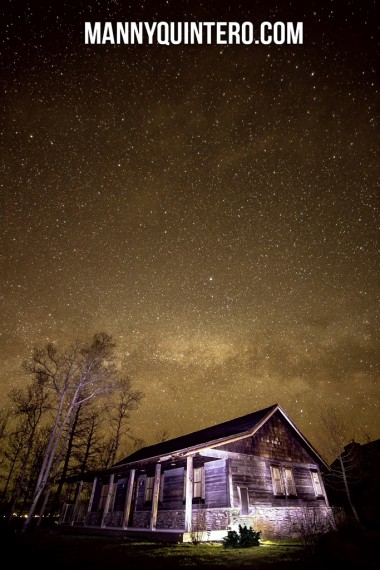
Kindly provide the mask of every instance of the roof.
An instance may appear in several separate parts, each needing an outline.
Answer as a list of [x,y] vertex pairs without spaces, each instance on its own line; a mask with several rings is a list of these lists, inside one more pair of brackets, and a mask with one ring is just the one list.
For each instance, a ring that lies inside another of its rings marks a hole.
[[118,465],[141,460],[163,455],[168,455],[175,452],[192,447],[212,442],[216,440],[223,439],[238,435],[251,430],[255,426],[269,413],[276,408],[277,404],[242,417],[219,424],[182,436],[168,440],[167,441],[142,448],[116,464]]
[[232,420],[225,422],[197,431],[153,445],[142,448],[115,464],[113,467],[142,461],[164,456],[183,453],[190,449],[196,449],[213,446],[224,443],[236,438],[252,435],[256,431],[278,410],[296,433],[296,434],[308,448],[313,457],[320,463],[329,469],[325,462],[314,448],[295,426],[277,403],[271,406]]

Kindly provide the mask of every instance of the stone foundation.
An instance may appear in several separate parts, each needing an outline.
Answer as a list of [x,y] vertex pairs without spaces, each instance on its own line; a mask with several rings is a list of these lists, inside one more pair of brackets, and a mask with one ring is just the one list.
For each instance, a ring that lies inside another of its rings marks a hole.
[[133,515],[133,528],[149,528],[150,524],[151,513],[148,511],[135,511]]
[[185,529],[185,511],[162,511],[158,512],[156,528],[159,529]]
[[234,530],[238,530],[239,524],[243,526],[251,527],[255,530],[261,532],[261,539],[277,539],[296,538],[299,534],[301,526],[306,526],[313,530],[324,529],[328,526],[333,526],[333,522],[331,509],[327,507],[290,507],[286,508],[280,507],[255,507],[251,515],[241,516],[239,510],[235,509],[231,509],[229,527]]
[[123,523],[123,518],[124,514],[123,511],[113,511],[115,512],[110,512],[106,514],[105,521],[105,526],[114,527],[122,527]]
[[85,524],[88,526],[100,526],[102,517],[102,512],[92,512],[88,513],[85,520]]
[[[226,535],[228,530],[238,530],[239,525],[250,527],[261,532],[262,540],[273,539],[284,539],[298,537],[301,527],[310,529],[311,532],[318,532],[334,526],[331,508],[323,506],[318,507],[253,507],[249,515],[240,515],[240,509],[228,508],[216,508],[210,509],[204,508],[194,509],[192,513],[192,527],[190,535],[197,535],[201,541],[210,539],[212,531]],[[156,530],[185,530],[185,510],[180,510],[171,511],[158,511]],[[133,528],[139,529],[149,529],[151,515],[150,511],[135,511],[133,518]],[[105,527],[122,527],[123,519],[123,511],[107,513],[105,520]],[[100,526],[102,515],[99,511],[87,514],[85,525],[90,526]]]

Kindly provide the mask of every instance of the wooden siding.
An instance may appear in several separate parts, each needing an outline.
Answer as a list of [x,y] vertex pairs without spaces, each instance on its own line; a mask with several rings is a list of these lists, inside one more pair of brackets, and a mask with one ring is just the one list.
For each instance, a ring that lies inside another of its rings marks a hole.
[[[229,495],[227,465],[227,459],[217,459],[217,460],[206,463],[204,472],[205,482],[205,499],[204,504],[210,508],[225,507],[229,506]],[[160,499],[158,507],[158,511],[167,510],[184,510],[184,468],[180,468],[170,469],[163,471],[163,488],[160,493]],[[136,505],[136,510],[141,511],[147,511],[151,510],[151,502],[148,503],[144,502],[144,495],[146,480],[146,475],[139,477],[137,488]],[[197,504],[193,503],[193,509],[198,509]],[[125,496],[125,491],[123,496],[120,490],[120,497]]]
[[205,505],[210,508],[225,507],[229,505],[229,498],[227,468],[227,459],[220,459],[222,460],[213,461],[205,464]]
[[231,460],[231,465],[233,496],[233,505],[240,508],[240,500],[238,492],[238,486],[248,488],[250,506],[284,507],[289,506],[301,506],[305,504],[320,502],[324,503],[324,498],[316,498],[310,474],[310,469],[306,466],[295,466],[290,463],[276,463],[276,465],[284,466],[288,466],[292,467],[297,496],[274,496],[271,472],[272,461],[267,459],[245,456],[247,457],[241,457]]
[[159,504],[159,510],[179,510],[184,509],[183,492],[184,494],[184,468],[169,469],[164,472],[164,484],[162,494],[162,500]]
[[278,411],[261,427],[259,431],[252,436],[220,446],[217,449],[258,456],[265,458],[269,458],[280,461],[293,461],[303,463],[315,463],[315,460],[308,453],[299,439],[292,431]]

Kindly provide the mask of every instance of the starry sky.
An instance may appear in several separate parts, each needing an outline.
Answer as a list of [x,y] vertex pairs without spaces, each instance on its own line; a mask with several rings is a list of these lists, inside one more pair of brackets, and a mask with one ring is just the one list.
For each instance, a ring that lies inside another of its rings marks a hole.
[[[378,83],[376,73],[375,1],[224,2],[87,0],[39,3],[4,0],[1,7],[2,35],[0,246],[0,404],[5,403],[7,390],[26,382],[20,365],[33,348],[54,340],[61,346],[103,330],[114,336],[122,368],[146,394],[139,410],[133,414],[132,429],[148,443],[153,443],[164,428],[173,437],[279,403],[305,435],[318,447],[321,413],[330,405],[350,419],[354,431],[361,427],[374,439],[380,437],[379,337],[378,172]],[[304,45],[84,45],[84,21],[303,21]]]

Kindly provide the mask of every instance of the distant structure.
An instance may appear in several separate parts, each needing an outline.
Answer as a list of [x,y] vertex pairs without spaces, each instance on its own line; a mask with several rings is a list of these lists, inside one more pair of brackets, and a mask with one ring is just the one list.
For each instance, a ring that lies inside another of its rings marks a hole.
[[[342,454],[341,453],[351,500],[354,505],[362,525],[368,529],[380,530],[380,487],[379,483],[380,463],[380,438],[364,444],[353,441],[346,445]],[[330,500],[334,507],[340,507],[344,509],[348,517],[353,517],[343,482],[340,460],[336,459],[331,465],[331,470],[325,478],[326,486]]]
[[67,529],[83,532],[114,533],[160,540],[180,542],[195,540],[219,540],[226,535],[228,529],[237,529],[239,524],[246,525],[262,532],[262,538],[285,538],[295,535],[297,527],[307,511],[324,520],[330,517],[331,513],[321,473],[329,471],[329,467],[298,429],[279,405],[275,405],[230,421],[141,449],[109,468],[86,473],[78,483],[74,502],[64,504],[61,520],[62,530]]

